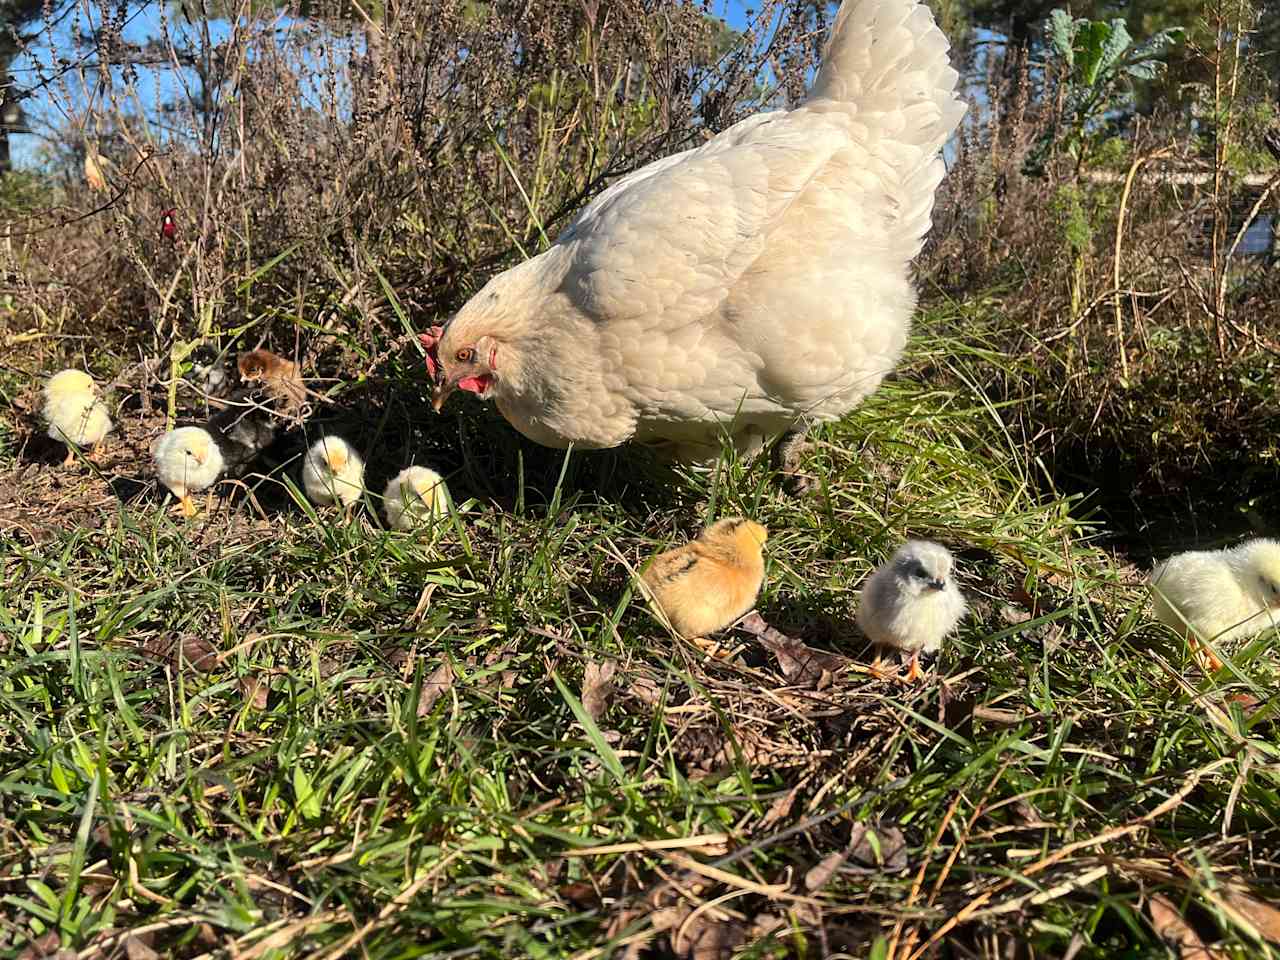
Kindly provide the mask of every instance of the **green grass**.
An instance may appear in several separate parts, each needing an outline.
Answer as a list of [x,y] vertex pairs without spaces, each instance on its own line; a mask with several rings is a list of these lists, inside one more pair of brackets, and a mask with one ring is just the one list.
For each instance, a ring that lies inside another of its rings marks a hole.
[[[983,394],[1010,365],[958,308],[924,320],[901,374],[845,422],[822,430],[808,464],[821,481],[818,494],[798,501],[781,494],[761,462],[669,476],[632,451],[569,455],[525,446],[493,418],[426,419],[418,426],[465,457],[451,477],[457,513],[423,534],[390,533],[362,512],[351,518],[295,506],[258,519],[240,499],[191,523],[173,521],[156,502],[128,502],[38,543],[15,537],[0,558],[0,956],[67,947],[83,958],[119,956],[131,931],[164,956],[621,957],[631,945],[651,956],[909,956],[929,944],[930,956],[1174,957],[1150,924],[1150,897],[1161,893],[1223,956],[1272,956],[1255,928],[1270,921],[1241,891],[1265,901],[1276,888],[1279,802],[1269,639],[1245,646],[1219,678],[1202,679],[1176,640],[1150,621],[1139,576],[1052,488],[1028,440],[1005,427],[1036,408],[1036,397]],[[771,625],[856,662],[812,689],[789,688],[776,662],[742,634],[726,643],[738,656],[721,661],[669,636],[633,594],[627,569],[712,517],[746,512],[770,527],[767,580],[758,606]],[[955,548],[973,612],[943,657],[941,683],[910,689],[872,679],[853,619],[857,584],[907,535],[936,538]],[[608,710],[595,722],[580,703],[586,663],[618,662]],[[824,883],[805,884],[810,870],[858,838],[872,832]],[[1228,695],[1251,692],[1264,706],[1247,716]],[[8,427],[4,470],[15,469],[16,428]],[[688,844],[658,851],[633,845],[676,838]],[[901,831],[906,865],[889,853]]]

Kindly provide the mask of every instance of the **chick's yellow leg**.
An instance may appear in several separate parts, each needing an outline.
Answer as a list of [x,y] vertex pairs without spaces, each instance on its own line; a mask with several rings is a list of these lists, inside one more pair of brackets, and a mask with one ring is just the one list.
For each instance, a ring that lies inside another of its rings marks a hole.
[[191,518],[197,515],[199,511],[189,493],[183,495],[179,501],[179,511],[183,517]]
[[1197,664],[1206,672],[1215,672],[1222,669],[1223,663],[1211,649],[1193,636],[1188,636],[1188,642]]
[[76,457],[76,452],[75,447],[68,443],[67,446],[67,454],[62,464],[63,467],[68,467],[74,464]]
[[903,682],[907,683],[918,682],[924,677],[924,673],[920,665],[919,650],[913,652],[909,662],[908,670],[906,674],[903,678]]
[[868,671],[871,676],[879,680],[891,680],[898,679],[898,675],[895,671],[891,671],[886,668],[884,661],[878,653],[870,666],[869,665]]

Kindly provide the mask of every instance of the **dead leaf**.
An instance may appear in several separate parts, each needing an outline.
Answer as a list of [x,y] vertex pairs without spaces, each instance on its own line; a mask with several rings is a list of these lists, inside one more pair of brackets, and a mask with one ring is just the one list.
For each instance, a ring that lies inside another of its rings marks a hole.
[[584,709],[593,721],[599,722],[606,712],[613,693],[612,679],[616,672],[617,666],[616,661],[610,659],[602,662],[589,661],[585,664],[581,700]]
[[557,892],[560,898],[576,908],[583,911],[598,908],[601,903],[600,896],[593,884],[585,881],[578,881],[561,886]]
[[1210,960],[1218,957],[1218,953],[1208,948],[1196,931],[1185,921],[1173,903],[1161,894],[1153,894],[1148,901],[1147,906],[1153,931],[1170,947],[1176,950],[1181,960]]
[[1032,619],[1031,613],[1026,610],[1020,609],[1011,605],[1002,605],[999,609],[999,613],[1002,621],[1008,624],[1013,625],[1024,623]]
[[108,190],[108,185],[102,169],[102,159],[94,145],[90,144],[86,146],[83,169],[86,182],[90,189],[96,192],[104,192]]
[[[483,663],[484,667],[491,667],[504,660],[509,658],[518,652],[518,642],[510,641],[486,654]],[[496,675],[502,689],[509,689],[513,687],[518,677],[517,671],[513,669],[505,669]]]
[[630,678],[625,692],[630,694],[651,708],[655,708],[661,704],[663,699],[663,691],[651,677],[640,676]]
[[158,960],[160,955],[146,942],[149,938],[148,936],[131,935],[124,940],[125,952],[128,960]]
[[972,715],[976,719],[999,725],[1016,725],[1024,720],[1025,716],[1020,712],[982,706],[973,706]]
[[740,622],[739,627],[757,638],[759,642],[775,656],[787,681],[795,685],[813,685],[821,682],[824,672],[837,673],[851,662],[849,658],[811,648],[798,639],[790,637],[768,625],[758,613],[752,612]]
[[438,587],[439,583],[433,582],[425,585],[421,592],[417,602],[413,611],[408,619],[409,623],[416,623],[420,622],[427,612],[432,596]]
[[834,852],[824,858],[821,862],[806,873],[804,880],[805,888],[811,892],[816,892],[827,885],[847,859],[849,854],[847,850]]
[[746,940],[745,925],[721,915],[717,916],[713,911],[695,912],[685,903],[653,912],[651,916],[653,929],[669,931],[671,953],[679,960],[729,960],[735,949]]
[[190,671],[209,673],[217,667],[218,652],[210,641],[198,634],[184,634],[177,637],[170,635],[157,636],[146,642],[143,649],[146,654],[158,660],[167,660],[172,662],[175,667],[184,667]]
[[797,785],[781,796],[774,800],[770,807],[761,820],[758,829],[763,830],[768,828],[788,816],[801,787]]
[[270,689],[266,679],[257,675],[251,674],[238,679],[239,687],[242,698],[255,710],[263,711],[267,709]]
[[18,956],[18,960],[40,960],[57,952],[60,942],[60,937],[57,931],[51,930],[37,938],[31,940]]
[[1222,891],[1221,898],[1227,908],[1244,920],[1246,925],[1262,937],[1275,942],[1280,942],[1280,909],[1238,888],[1229,888]]
[[417,711],[419,717],[425,716],[429,713],[435,702],[451,688],[454,680],[454,673],[451,663],[447,658],[443,658],[439,666],[427,677],[423,681]]
[[892,873],[906,869],[908,865],[906,841],[902,831],[895,826],[882,825],[870,827],[858,823],[852,831],[848,851],[849,858],[862,868],[860,872]]

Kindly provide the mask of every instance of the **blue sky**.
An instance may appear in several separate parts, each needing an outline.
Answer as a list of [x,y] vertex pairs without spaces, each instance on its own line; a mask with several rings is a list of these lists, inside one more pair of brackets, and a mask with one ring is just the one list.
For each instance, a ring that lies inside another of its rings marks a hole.
[[[11,142],[14,165],[30,166],[39,164],[45,141],[41,133],[63,126],[67,121],[67,101],[82,103],[87,96],[99,94],[83,89],[78,75],[70,73],[54,86],[55,93],[48,90],[35,93],[22,104],[35,134],[14,136]],[[53,34],[53,38],[42,36],[34,46],[33,55],[19,58],[11,68],[13,80],[21,88],[30,88],[38,83],[40,76],[51,74],[54,56],[70,58],[73,32],[89,33],[96,25],[99,12],[96,5],[89,5],[94,21],[89,22],[81,5]],[[132,9],[123,34],[126,41],[139,44],[162,35],[162,0],[153,0],[143,6]],[[169,69],[143,69],[136,85],[144,99],[170,97],[175,91],[176,83]],[[740,0],[717,0],[712,11],[738,30],[746,24],[749,4]],[[225,40],[231,34],[227,22],[215,22],[210,26],[214,42]],[[191,30],[187,23],[170,19],[169,30]],[[88,75],[89,86],[95,82],[93,76]]]

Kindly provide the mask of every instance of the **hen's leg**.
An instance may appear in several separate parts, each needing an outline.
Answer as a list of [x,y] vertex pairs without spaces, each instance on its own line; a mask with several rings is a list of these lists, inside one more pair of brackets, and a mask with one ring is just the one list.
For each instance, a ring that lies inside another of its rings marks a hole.
[[774,446],[773,457],[773,467],[781,474],[784,489],[794,495],[802,495],[812,489],[814,483],[812,479],[801,474],[799,470],[800,461],[809,444],[806,440],[806,429],[796,425],[784,433]]

